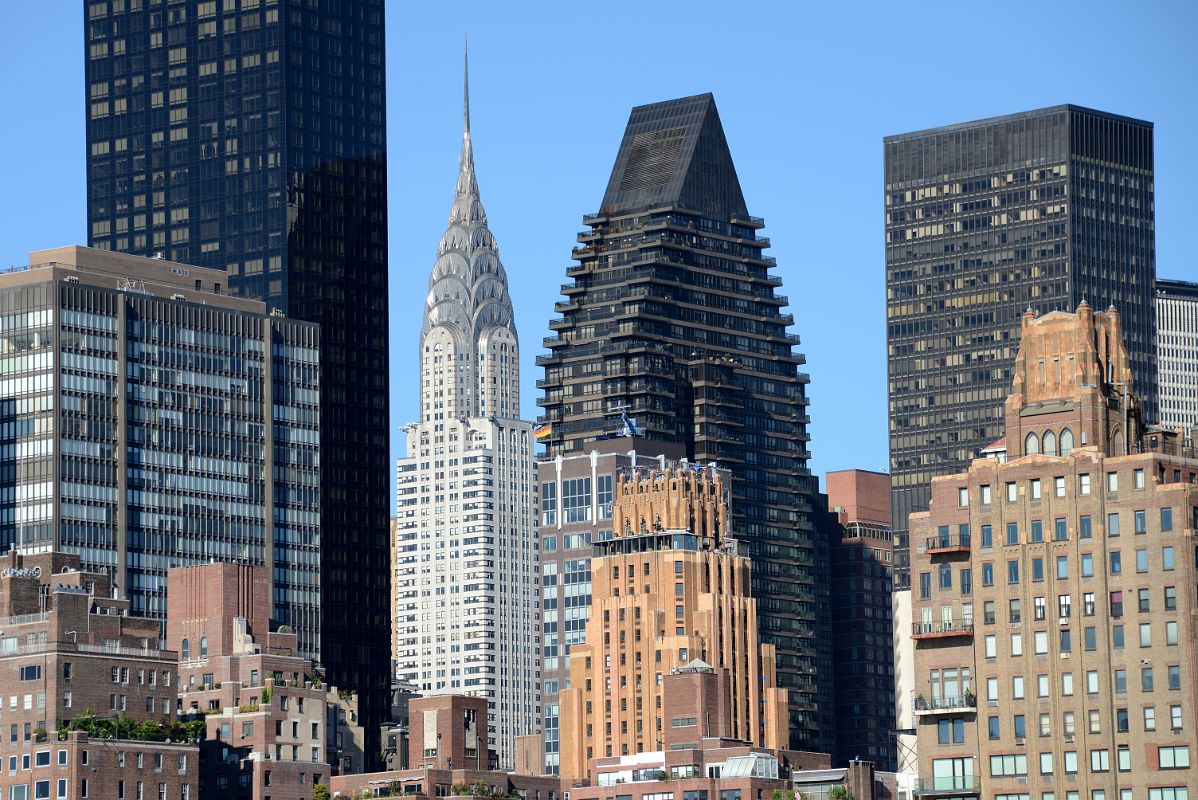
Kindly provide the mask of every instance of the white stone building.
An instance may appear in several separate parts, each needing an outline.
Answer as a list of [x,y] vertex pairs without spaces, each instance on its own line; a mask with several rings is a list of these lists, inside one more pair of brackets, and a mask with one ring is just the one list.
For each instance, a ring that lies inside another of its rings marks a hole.
[[536,490],[532,424],[519,419],[519,347],[505,273],[480,200],[474,168],[467,94],[460,168],[455,198],[430,279],[420,343],[420,421],[407,426],[407,456],[398,461],[394,591],[395,653],[398,677],[415,685],[421,695],[462,694],[487,697],[490,704],[489,736],[503,768],[514,767],[516,736],[539,731],[540,570],[537,545]]

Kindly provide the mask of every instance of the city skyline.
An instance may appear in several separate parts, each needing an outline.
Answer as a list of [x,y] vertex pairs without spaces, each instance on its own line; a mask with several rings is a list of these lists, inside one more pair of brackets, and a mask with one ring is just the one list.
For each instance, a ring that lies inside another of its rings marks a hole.
[[[814,31],[847,30],[848,19],[823,9],[803,18],[773,8],[754,52],[708,62],[703,55],[720,31],[705,29],[700,16],[676,22],[680,35],[639,52],[636,65],[622,67],[600,87],[587,84],[588,66],[570,62],[567,37],[552,38],[553,31],[570,29],[576,12],[554,8],[537,18],[479,5],[465,15],[425,8],[398,8],[388,15],[392,292],[391,347],[391,461],[401,453],[400,424],[418,418],[414,397],[403,377],[415,374],[416,330],[403,322],[419,315],[420,294],[405,291],[405,280],[422,277],[443,222],[444,173],[454,164],[454,103],[461,36],[474,34],[475,126],[488,131],[479,176],[491,188],[488,208],[493,223],[504,231],[504,260],[511,265],[512,296],[527,342],[521,366],[524,417],[535,417],[536,339],[544,335],[579,222],[601,192],[628,107],[709,90],[716,95],[746,195],[753,197],[753,212],[765,217],[784,285],[805,287],[791,306],[811,374],[812,473],[853,466],[880,470],[886,463],[881,163],[881,138],[888,135],[1069,102],[1152,121],[1156,128],[1158,275],[1169,278],[1198,279],[1198,267],[1181,255],[1186,206],[1181,193],[1198,175],[1198,164],[1181,148],[1198,113],[1171,76],[1194,73],[1198,58],[1180,47],[1194,11],[1143,17],[1112,9],[1083,20],[1063,8],[1047,9],[1042,24],[1071,26],[1079,34],[1061,42],[1063,61],[1076,62],[1103,50],[1138,54],[1114,72],[1076,72],[1056,85],[1004,85],[966,92],[974,83],[967,74],[946,74],[934,94],[898,97],[885,76],[895,68],[881,55],[840,63],[835,36],[823,42]],[[0,264],[20,263],[29,248],[86,242],[81,119],[52,112],[64,103],[76,103],[81,90],[80,16],[74,4],[14,10],[3,57],[11,72],[48,48],[62,53],[35,86],[12,86],[13,102],[30,119],[63,119],[51,125],[9,126],[1,133],[6,165],[23,188],[3,200],[9,225],[0,234]],[[881,36],[899,38],[915,24],[882,18],[853,25],[854,36],[883,53]],[[836,80],[799,83],[799,102],[764,106],[763,100],[827,66],[836,68]],[[920,40],[950,40],[961,19],[930,13]],[[857,324],[843,325],[844,292],[848,286],[867,288],[855,299]],[[828,132],[818,119],[838,119],[835,148],[822,143]],[[1012,52],[1033,56],[1041,46],[1030,40]],[[806,49],[778,49],[798,35]],[[608,38],[609,46],[631,54],[634,47]],[[561,63],[555,70],[540,70],[543,60]]]

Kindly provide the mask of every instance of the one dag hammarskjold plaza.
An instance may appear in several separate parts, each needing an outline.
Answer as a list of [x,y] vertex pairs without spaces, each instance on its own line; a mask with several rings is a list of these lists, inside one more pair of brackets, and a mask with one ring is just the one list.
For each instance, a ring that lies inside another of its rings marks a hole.
[[1028,797],[1043,800],[1185,800],[1196,783],[1192,763],[1198,718],[1198,655],[1195,650],[1195,529],[1198,525],[1198,459],[1176,432],[1142,425],[1130,358],[1117,311],[1096,312],[1083,302],[1074,313],[1025,314],[1010,394],[1005,403],[1006,433],[963,473],[934,479],[930,511],[911,515],[915,670],[915,711],[922,793],[943,798]]
[[89,246],[224,270],[231,294],[263,300],[291,317],[321,325],[321,654],[329,683],[356,691],[369,754],[381,753],[376,736],[389,710],[388,496],[389,476],[388,314],[385,0],[219,0],[162,3],[157,0],[95,0],[80,4],[84,42],[88,228]]
[[1114,303],[1124,321],[1133,374],[1140,390],[1147,419],[1156,420],[1155,282],[1153,124],[1067,104],[1050,108],[887,137],[884,143],[885,176],[887,328],[893,528],[905,532],[909,512],[926,510],[931,478],[965,469],[975,454],[1001,436],[1005,398],[1018,342],[1020,316],[1029,306],[1037,313],[1073,309],[1084,299],[1100,310]]
[[303,656],[319,659],[319,326],[268,313],[263,302],[230,296],[221,289],[224,272],[75,246],[31,253],[31,266],[0,274],[0,444],[9,456],[0,469],[0,547],[32,552],[59,551],[78,554],[85,569],[108,574],[120,596],[129,598],[132,613],[165,621],[167,569],[217,560],[269,565],[273,615],[297,631]]

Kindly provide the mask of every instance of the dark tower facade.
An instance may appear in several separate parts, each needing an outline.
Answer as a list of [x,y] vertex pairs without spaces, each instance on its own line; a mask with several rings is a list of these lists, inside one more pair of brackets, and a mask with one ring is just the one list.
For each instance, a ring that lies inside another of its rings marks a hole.
[[320,549],[321,657],[330,683],[360,691],[362,723],[373,738],[389,703],[387,292],[384,0],[209,0],[181,3],[158,0],[101,0],[84,4],[86,83],[89,245],[226,270],[228,292],[261,298],[290,317],[320,324]]
[[815,487],[807,466],[807,375],[798,371],[804,357],[793,351],[799,337],[786,332],[793,316],[780,313],[789,300],[774,292],[782,281],[769,273],[776,261],[761,252],[770,242],[756,234],[765,222],[749,215],[712,95],[708,94],[634,108],[599,213],[583,217],[590,230],[581,233],[558,312],[539,364],[544,367],[541,421],[552,424],[546,443],[550,455],[582,453],[620,428],[620,408],[625,406],[646,439],[683,444],[687,458],[731,469],[733,532],[749,544],[762,641],[776,646],[778,685],[789,691],[790,746],[829,752],[834,721],[830,704],[820,702],[821,692],[831,691],[827,588],[828,548],[812,529],[811,500]]
[[1153,124],[1069,105],[1062,106],[894,136],[884,139],[887,319],[890,443],[894,528],[905,532],[909,512],[928,510],[931,477],[965,471],[981,449],[1003,436],[1003,404],[1010,382],[1023,312],[1072,311],[1083,299],[1099,310],[1113,305],[1122,317],[1137,387],[1142,387],[1146,418],[1156,420],[1154,179]]

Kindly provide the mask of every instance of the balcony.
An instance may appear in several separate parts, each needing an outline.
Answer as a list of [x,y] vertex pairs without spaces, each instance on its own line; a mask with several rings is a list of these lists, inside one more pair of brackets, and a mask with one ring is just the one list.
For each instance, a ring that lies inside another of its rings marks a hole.
[[969,553],[971,546],[971,534],[943,534],[934,537],[930,537],[925,540],[925,552],[930,555],[953,553]]
[[917,697],[912,701],[916,717],[924,717],[955,713],[976,713],[976,697],[971,693],[966,693],[964,697],[933,698],[929,699]]
[[925,639],[957,637],[973,637],[974,627],[972,620],[966,622],[914,623],[912,627],[912,638],[916,640]]
[[980,782],[978,776],[968,775],[933,778],[921,778],[916,781],[915,788],[915,795],[923,797],[933,797],[942,795],[959,794],[963,793],[976,795],[980,794]]

